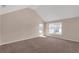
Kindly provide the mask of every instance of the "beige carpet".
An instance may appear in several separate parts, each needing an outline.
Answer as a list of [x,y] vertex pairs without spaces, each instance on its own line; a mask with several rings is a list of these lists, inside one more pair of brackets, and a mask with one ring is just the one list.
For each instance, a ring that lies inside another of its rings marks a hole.
[[79,51],[79,43],[77,42],[70,41],[62,39],[60,39],[52,37],[46,37],[44,38],[40,37],[36,37],[38,38],[28,39],[30,40],[25,40],[13,43],[0,46],[0,52],[3,53],[70,53],[68,52],[75,53],[73,52],[78,53]]

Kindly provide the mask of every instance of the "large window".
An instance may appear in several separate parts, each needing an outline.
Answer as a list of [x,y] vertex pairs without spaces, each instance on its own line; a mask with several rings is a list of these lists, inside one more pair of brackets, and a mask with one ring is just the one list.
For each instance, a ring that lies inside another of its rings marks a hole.
[[62,23],[61,22],[59,23],[49,23],[49,34],[62,34]]

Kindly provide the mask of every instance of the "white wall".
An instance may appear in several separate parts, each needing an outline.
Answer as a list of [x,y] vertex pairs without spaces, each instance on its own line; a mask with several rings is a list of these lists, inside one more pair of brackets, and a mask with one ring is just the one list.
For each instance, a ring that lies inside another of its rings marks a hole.
[[56,21],[50,22],[46,24],[46,33],[48,36],[48,29],[47,31],[48,25],[49,23],[58,22],[62,22],[62,35],[53,35],[52,33],[52,36],[65,39],[68,40],[79,42],[79,17],[75,17],[75,18],[68,19]]
[[29,38],[36,37],[39,35],[38,30],[38,25],[43,22],[40,20],[42,20],[40,16],[33,10],[28,8],[25,9],[21,10],[14,12],[13,12],[6,14],[2,15],[2,18],[3,22],[2,20],[3,24],[2,22],[3,26],[3,36],[2,43],[0,44],[4,44],[13,42],[27,39]]

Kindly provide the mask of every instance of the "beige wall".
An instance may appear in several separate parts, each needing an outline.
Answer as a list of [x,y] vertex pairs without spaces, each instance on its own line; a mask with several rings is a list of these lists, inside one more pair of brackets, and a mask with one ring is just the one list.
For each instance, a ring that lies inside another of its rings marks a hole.
[[[62,35],[51,35],[57,37],[63,38],[68,40],[76,41],[79,42],[79,17],[75,17],[76,18],[66,19],[66,20],[54,21],[54,22],[62,22]],[[48,34],[48,31],[47,28],[48,28],[48,23],[51,23],[51,22],[46,23],[46,34]],[[53,23],[53,22],[52,23]]]
[[42,19],[41,18],[34,10],[27,8],[25,9],[24,9],[17,11],[13,12],[3,15],[2,14],[2,18],[3,22],[2,20],[3,24],[2,22],[3,26],[3,36],[2,43],[0,44],[4,44],[13,42],[22,40],[34,37],[37,37],[39,35],[38,30],[38,24],[42,23]]
[[0,16],[0,44],[1,42],[1,14]]

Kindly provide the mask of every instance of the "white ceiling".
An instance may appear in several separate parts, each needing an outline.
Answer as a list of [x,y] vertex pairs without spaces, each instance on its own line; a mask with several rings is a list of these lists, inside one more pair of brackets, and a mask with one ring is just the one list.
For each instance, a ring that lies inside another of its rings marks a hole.
[[32,5],[34,6],[30,5],[9,5],[4,7],[0,6],[0,13],[3,14],[17,10],[25,8],[31,8],[35,10],[43,19],[43,20],[47,22],[50,21],[58,20],[66,18],[78,17],[79,15],[79,6],[77,5],[34,5],[36,6]]

